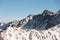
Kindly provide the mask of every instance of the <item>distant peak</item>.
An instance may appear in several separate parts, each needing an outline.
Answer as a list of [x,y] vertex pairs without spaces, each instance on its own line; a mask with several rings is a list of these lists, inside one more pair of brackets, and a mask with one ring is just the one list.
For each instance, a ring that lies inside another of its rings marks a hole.
[[43,16],[48,15],[54,15],[54,13],[50,11],[46,10],[44,10],[42,14]]

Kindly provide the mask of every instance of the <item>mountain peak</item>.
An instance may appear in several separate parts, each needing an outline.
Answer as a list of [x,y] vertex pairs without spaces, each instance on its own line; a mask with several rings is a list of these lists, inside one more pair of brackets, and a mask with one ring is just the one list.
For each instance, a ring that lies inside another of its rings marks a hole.
[[[35,29],[36,27],[41,29],[41,25],[45,25],[45,23],[47,23],[46,27],[45,28],[47,29],[55,25],[57,25],[58,21],[56,21],[60,19],[57,17],[60,17],[60,16],[57,15],[56,17],[56,14],[50,11],[46,10],[44,10],[42,14],[34,15],[30,15],[23,19],[19,21],[16,20],[11,23],[10,25],[11,27],[15,27],[28,28]],[[59,10],[58,12],[60,12]],[[46,20],[47,20],[48,21],[46,21]],[[55,24],[55,22],[56,22],[56,23]],[[60,22],[59,21],[59,23],[60,23]],[[42,28],[43,28],[43,27],[42,26]]]
[[48,15],[54,15],[54,13],[50,11],[46,10],[44,10],[42,14],[43,16]]
[[[42,14],[38,14],[38,15],[30,15],[25,18],[19,21],[15,20],[11,22],[8,22],[9,23],[3,24],[3,23],[0,23],[1,26],[0,26],[0,40],[50,40],[51,39],[51,40],[60,40],[60,37],[59,37],[60,36],[60,14],[57,15],[57,13],[56,14],[57,16],[54,15],[53,14],[55,14],[55,13],[51,12],[52,11],[44,10],[43,15]],[[60,13],[60,10],[57,12]],[[52,16],[51,15],[52,15]],[[3,25],[2,24],[3,24]],[[57,34],[58,34],[58,35]],[[7,38],[8,37],[8,38]]]

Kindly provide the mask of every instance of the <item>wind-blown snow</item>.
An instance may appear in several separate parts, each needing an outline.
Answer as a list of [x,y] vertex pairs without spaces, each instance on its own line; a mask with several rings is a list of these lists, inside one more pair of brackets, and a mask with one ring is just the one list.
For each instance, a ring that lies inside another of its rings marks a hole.
[[[49,28],[51,29],[40,31],[42,30],[30,29],[24,29],[12,27],[9,27],[8,29],[1,33],[1,36],[2,40],[60,40],[60,26],[59,28],[60,24],[58,25],[57,25],[53,28]],[[57,27],[56,28],[56,26],[57,26]]]

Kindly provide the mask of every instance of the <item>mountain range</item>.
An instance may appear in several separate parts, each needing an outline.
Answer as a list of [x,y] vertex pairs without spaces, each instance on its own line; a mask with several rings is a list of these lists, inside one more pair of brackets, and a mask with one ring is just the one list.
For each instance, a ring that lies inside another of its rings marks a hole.
[[41,13],[43,14],[32,15],[32,14],[23,19],[19,21],[15,20],[11,22],[5,23],[0,23],[0,35],[1,35],[0,39],[3,40],[60,40],[60,10],[56,13],[52,12],[48,10],[45,10]]

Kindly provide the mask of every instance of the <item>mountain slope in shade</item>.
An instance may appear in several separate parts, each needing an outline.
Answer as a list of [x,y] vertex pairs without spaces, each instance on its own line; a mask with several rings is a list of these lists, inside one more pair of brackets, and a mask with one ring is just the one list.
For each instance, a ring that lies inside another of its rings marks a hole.
[[44,10],[42,14],[34,15],[30,15],[23,19],[19,21],[16,20],[5,24],[1,26],[0,25],[1,36],[1,40],[60,40],[60,11],[59,11],[56,13],[46,10]]

